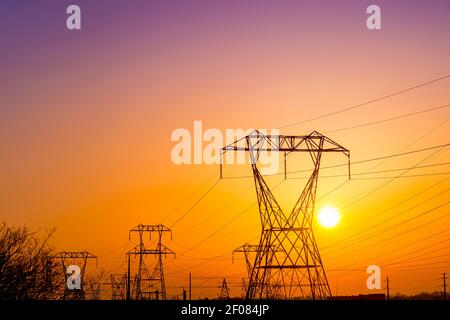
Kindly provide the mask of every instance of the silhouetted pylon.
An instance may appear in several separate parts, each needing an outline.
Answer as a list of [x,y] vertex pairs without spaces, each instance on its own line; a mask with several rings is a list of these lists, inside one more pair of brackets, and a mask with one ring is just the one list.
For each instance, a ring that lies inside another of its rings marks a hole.
[[245,299],[247,290],[247,284],[245,278],[242,278],[241,291],[241,298],[244,299]]
[[97,259],[96,256],[86,251],[78,252],[69,252],[63,251],[54,256],[50,257],[50,259],[56,259],[60,260],[63,271],[65,283],[64,284],[64,290],[61,299],[66,300],[85,300],[85,284],[84,282],[86,267],[88,259]]
[[[234,263],[234,254],[242,252],[244,256],[246,264],[248,276],[250,280],[253,268],[251,257],[250,254],[255,253],[260,249],[259,245],[250,244],[245,242],[245,244],[237,248],[232,252],[233,261]],[[276,298],[277,292],[278,292],[277,287],[274,287],[268,283],[264,285],[261,283],[259,286],[264,287],[264,290],[266,290],[266,297],[272,299]],[[247,290],[247,285],[243,278],[243,285],[245,282],[245,290]],[[274,250],[280,250],[278,248]],[[245,293],[244,299],[246,295]]]
[[[336,152],[343,153],[348,157],[349,171],[350,176],[350,151],[330,139],[315,131],[308,135],[302,136],[274,135],[265,135],[256,130],[241,139],[236,141],[222,149],[220,173],[222,177],[222,155],[228,151],[249,151],[259,209],[262,228],[260,240],[254,261],[247,290],[246,299],[262,299],[274,296],[286,299],[295,298],[328,299],[332,295],[314,236],[312,226],[316,194],[321,158],[323,153]],[[313,163],[312,172],[302,192],[293,209],[289,215],[284,213],[269,188],[258,168],[257,163],[262,152],[280,152],[284,154],[284,169],[286,178],[286,156],[294,152],[304,152],[308,153]]]
[[[141,224],[130,230],[130,234],[136,231],[139,235],[139,245],[138,245],[127,253],[128,262],[127,285],[127,299],[146,300],[154,299],[157,300],[161,299],[166,301],[166,291],[162,257],[169,255],[175,255],[175,252],[166,247],[162,243],[162,235],[167,232],[171,234],[171,230],[161,224],[157,225],[143,225]],[[139,262],[136,275],[135,274],[133,289],[133,297],[131,297],[130,278],[131,278],[130,269],[130,255],[138,256]],[[156,244],[149,249],[147,247],[144,243],[143,235],[148,232],[151,241],[151,233],[157,233],[157,239]],[[145,260],[145,255],[152,255],[156,256],[156,264],[153,269],[152,273],[150,273],[146,265]]]
[[110,283],[112,292],[111,293],[111,299],[114,300],[125,300],[125,296],[127,275],[126,273],[124,274],[111,274],[110,277],[111,282]]
[[230,298],[229,289],[225,278],[224,277],[222,284],[219,288],[220,288],[220,291],[218,297],[219,300],[226,300]]

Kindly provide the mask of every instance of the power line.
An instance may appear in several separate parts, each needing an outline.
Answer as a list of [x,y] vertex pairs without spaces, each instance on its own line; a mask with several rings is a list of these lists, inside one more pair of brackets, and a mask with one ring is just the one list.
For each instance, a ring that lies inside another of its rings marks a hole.
[[[415,153],[427,151],[440,148],[445,147],[450,145],[450,143],[441,144],[441,145],[408,151],[406,152],[396,153],[388,155],[351,162],[351,165],[359,164],[364,163],[386,159],[398,157]],[[429,167],[445,165],[449,164],[449,161],[444,163],[434,164],[422,166],[417,166],[406,168],[401,168],[395,169],[388,171],[377,171],[371,173],[389,172],[392,171],[410,170],[418,168],[425,168]],[[341,167],[348,166],[348,163],[343,163],[330,166],[321,167],[320,170],[327,169],[337,168]],[[222,177],[222,179],[234,179],[253,178],[253,176],[246,175],[248,176],[242,176]],[[290,174],[293,173],[310,172],[310,169],[304,169],[300,170],[287,171],[286,173]],[[276,173],[264,175],[265,177],[270,176],[277,176],[284,175],[284,172],[280,173]],[[353,175],[361,175],[361,173],[352,174]],[[368,172],[363,174],[369,174],[371,171],[366,171]],[[293,180],[295,178],[288,178]],[[349,176],[347,175],[341,175],[344,176]],[[340,177],[338,176],[332,176],[335,177]]]
[[379,173],[394,172],[399,171],[416,169],[427,168],[431,167],[442,166],[450,164],[450,162],[446,162],[444,163],[440,163],[427,165],[411,167],[405,167],[401,168],[389,169],[378,171],[372,171],[361,173],[352,173],[352,177],[354,175],[365,175]]
[[388,181],[377,186],[376,187],[360,197],[348,204],[341,209],[345,210],[346,209],[365,198],[371,195],[375,192],[379,190],[397,179],[405,174],[413,168],[417,166],[426,161],[441,151],[447,146],[449,145],[449,144],[441,146],[439,150],[437,150],[423,159],[418,162],[410,169],[404,171],[398,175],[389,179]]
[[445,76],[428,81],[393,93],[362,103],[348,107],[332,112],[321,115],[300,121],[286,125],[278,127],[278,129],[282,129],[313,121],[345,112],[363,107],[364,106],[377,102],[411,91],[431,84],[445,79],[450,77],[450,75],[445,75]]
[[[179,257],[194,249],[208,240],[232,223],[253,207],[256,203],[253,203],[253,204],[241,212],[226,223],[205,238],[195,244],[194,246],[190,247],[179,255],[178,254]],[[229,253],[229,250],[225,253],[217,256],[215,256],[208,260],[200,263],[196,265],[190,267],[190,268],[194,268],[198,266],[203,265],[207,262],[213,261],[218,259]],[[281,180],[273,189],[274,190],[282,184],[285,180]],[[259,237],[255,237],[248,241],[249,243]],[[188,271],[189,268],[184,269]]]
[[[445,147],[450,145],[450,143],[445,143],[447,144],[443,144],[425,148],[418,149],[410,151],[393,154],[372,158],[351,162],[351,166],[352,165],[370,162],[397,157],[411,154],[416,153],[427,151],[440,148]],[[321,170],[341,167],[348,166],[348,162],[344,164],[340,164],[328,166],[321,167]],[[246,176],[242,176],[222,177],[222,179],[234,179],[249,178],[253,178],[253,176],[248,175]],[[296,170],[286,172],[289,174],[294,173],[309,172],[312,170],[306,169]],[[279,173],[264,175],[265,176],[275,176],[284,175],[284,171],[283,173]],[[416,166],[409,168],[410,169],[416,168]],[[403,170],[402,168],[398,170]]]
[[[426,253],[412,257],[413,259],[428,254],[440,251],[444,249],[448,248],[448,246],[440,248],[430,251],[428,251],[431,248],[444,243],[448,243],[447,239],[442,240],[428,245],[419,249],[415,248],[414,251],[404,254],[398,256],[387,260],[387,261],[391,261],[400,258],[406,257],[419,251],[427,250]],[[405,245],[376,256],[372,258],[376,258],[390,254],[414,245],[418,243],[422,242],[446,233],[450,230],[448,227],[447,229],[439,231],[428,236],[422,238],[413,242],[408,243]],[[383,266],[384,264],[387,262],[383,262]],[[389,265],[391,264],[386,264]]]
[[[205,238],[200,241],[193,246],[189,248],[185,251],[180,254],[179,257],[184,255],[186,253],[197,247],[205,242],[222,230],[232,223],[253,207],[257,203],[252,203],[250,206],[245,209],[235,216],[230,220]],[[275,189],[282,184],[281,183],[285,180],[281,180],[273,189]]]
[[[426,203],[448,192],[449,188],[443,191],[417,204],[412,207],[405,210],[397,214],[378,223],[348,237],[343,240],[333,243],[328,246],[323,248],[323,250],[333,247],[337,244],[344,242],[345,246],[352,242],[364,240],[367,237],[371,237],[375,234],[377,234],[380,232],[385,232],[387,229],[381,231],[377,231],[369,235],[361,237],[355,239],[355,236],[363,234],[367,231],[372,231],[376,227],[384,224],[387,222],[397,218],[404,214],[409,212]],[[406,222],[408,221],[402,221],[402,224]]]
[[[234,221],[234,220],[238,218],[236,217],[231,221],[227,223],[227,224],[223,226],[218,230],[217,230],[211,235],[205,239],[198,243],[193,247],[195,247],[206,241],[227,226]],[[211,259],[210,260],[210,261],[220,257],[224,255],[219,255],[221,256],[217,256]],[[197,265],[201,265],[205,263],[206,262],[203,262],[199,264]],[[246,209],[245,211],[249,210],[250,209]],[[194,249],[192,248],[187,251]],[[430,148],[425,148],[428,149]]]
[[[432,176],[445,175],[450,174],[450,172],[440,172],[436,173],[431,173],[419,174],[396,176],[385,176],[373,177],[357,178],[353,178],[351,179],[357,181],[360,180],[378,180],[383,179],[404,178],[421,177],[428,176]],[[320,177],[321,179],[328,178],[346,177],[349,175],[331,175],[329,176],[324,176]],[[288,180],[302,180],[309,179],[306,177],[291,177],[293,178],[288,178]],[[360,175],[365,174],[367,173],[364,173],[360,174],[354,174],[356,175]],[[403,170],[408,170],[406,169],[400,169]],[[395,170],[398,171],[400,170]]]
[[[405,92],[416,88],[416,87],[420,87],[425,85],[429,83],[426,83],[424,84],[414,87],[404,90]],[[191,209],[190,209],[181,217],[175,223],[175,224],[185,216]],[[430,83],[440,80],[444,79],[442,78],[446,78],[449,76],[445,76],[445,77],[429,82]],[[203,198],[205,196],[202,196],[196,203],[194,206],[195,207],[199,201],[200,202]],[[388,97],[389,96],[387,96],[377,99],[378,100],[384,99]],[[343,112],[348,110],[342,110],[337,112],[338,113]],[[379,158],[378,159],[374,159],[371,161],[380,160],[380,158]],[[372,101],[367,103],[370,103],[375,102],[376,100]],[[413,152],[408,152],[404,154],[408,154]],[[358,106],[353,106],[355,107],[351,107],[351,108],[355,108]],[[399,94],[402,92],[394,94],[393,95]],[[217,230],[218,233],[221,230]],[[309,121],[311,120],[307,120],[305,121]],[[210,189],[209,191],[206,193],[209,193]],[[231,220],[230,224],[232,222]],[[324,116],[319,116],[322,117]],[[400,171],[399,169],[398,171]],[[389,176],[388,178],[390,178]],[[225,225],[224,227],[226,227]]]
[[[402,226],[407,223],[425,215],[435,210],[436,209],[440,208],[439,206],[438,208],[434,208],[430,210],[421,213],[411,218],[402,221],[392,226],[390,226],[382,230],[375,231],[375,232],[369,235],[366,235],[360,238],[354,239],[349,242],[351,243],[356,241],[359,242],[364,241],[378,236],[397,227]],[[410,210],[408,210],[401,213],[402,214],[409,211]],[[340,251],[335,249],[333,252]],[[443,205],[443,206],[447,204],[448,204],[448,202]],[[349,243],[345,244],[348,245],[348,244]]]
[[194,227],[190,228],[185,232],[179,235],[178,238],[179,238],[187,234],[195,228],[202,224],[206,222],[212,217],[221,212],[228,207],[238,199],[248,192],[253,189],[252,185],[251,187],[247,189],[243,192],[241,193],[230,201],[224,206],[218,210],[207,216],[201,222],[197,223]]
[[[424,134],[417,138],[405,147],[399,151],[402,153],[404,149],[405,150],[414,145],[421,140],[435,131],[447,123],[450,119],[449,117],[442,122],[441,122],[436,126],[431,129]],[[372,170],[386,162],[391,158],[385,158],[384,161],[382,161],[377,164],[368,170],[368,171]],[[446,180],[448,178],[445,178],[445,179],[438,183],[438,184]],[[378,186],[377,187],[376,187],[370,190],[375,190]]]
[[431,267],[425,268],[427,267],[421,268],[417,268],[401,269],[397,269],[394,271],[414,271],[427,270],[431,270],[447,268],[450,266],[433,266],[435,267]]
[[[436,261],[438,262],[426,263],[416,264],[404,266],[392,267],[387,267],[383,266],[383,270],[394,271],[410,271],[423,269],[421,267],[433,265],[435,268],[441,268],[443,267],[439,265],[442,264],[447,264],[450,262],[448,261]],[[423,268],[426,269],[432,269],[430,268]],[[360,271],[362,270],[358,270],[356,271]]]
[[[201,244],[208,240],[213,236],[230,224],[242,214],[250,209],[250,208],[247,209],[243,211],[245,212],[243,212],[234,218],[226,224],[214,232],[205,239],[204,239],[198,243],[193,247],[184,252],[183,254],[191,250]],[[210,261],[220,257],[220,256],[224,256],[222,255],[218,256],[217,256],[211,259]],[[430,150],[430,148],[425,148],[426,150]],[[204,262],[203,262],[198,265],[204,264]],[[441,147],[443,146],[439,146],[437,147]],[[435,147],[431,148],[434,149]],[[410,153],[412,152],[407,152]]]
[[[361,221],[357,223],[355,223],[350,227],[343,229],[339,230],[340,232],[344,231],[348,231],[350,229],[354,229],[354,227],[362,223],[362,222],[366,222],[374,218],[403,204],[417,197],[426,192],[448,180],[448,177],[447,177],[443,179],[422,190],[407,198],[397,203],[378,212],[368,217],[363,221]],[[337,231],[332,234],[328,235],[330,236],[336,233]],[[323,237],[326,238],[328,237]]]
[[162,222],[168,218],[173,214],[185,204],[207,184],[212,178],[216,176],[216,174],[213,174],[192,193],[184,200],[174,209],[171,212],[161,219]]
[[450,104],[446,104],[441,106],[429,108],[427,109],[411,113],[401,115],[393,117],[375,121],[365,123],[357,125],[346,127],[340,128],[325,132],[325,134],[338,132],[352,129],[364,127],[368,126],[382,123],[400,119],[416,115],[434,111],[446,108],[450,106]]
[[[368,248],[390,240],[398,237],[410,232],[418,229],[426,225],[428,225],[435,222],[445,218],[449,216],[450,214],[446,212],[446,214],[435,219],[429,221],[420,225],[402,232],[394,235],[391,237],[378,241],[375,243],[359,248],[355,250],[349,251],[345,253],[328,258],[328,260],[336,259],[336,258],[348,255]],[[424,215],[428,213],[441,208],[447,205],[450,201],[448,201],[443,204],[440,205],[421,213],[421,215]]]
[[408,265],[403,266],[385,267],[383,268],[386,270],[394,270],[392,271],[401,270],[407,268],[415,268],[419,267],[432,265],[437,266],[438,264],[442,264],[444,263],[448,264],[450,262],[446,260],[444,261],[437,261],[425,263]]
[[386,156],[382,156],[380,157],[363,160],[350,163],[353,164],[351,165],[363,163],[380,160],[383,159],[391,158],[401,156],[415,153],[420,152],[427,151],[435,149],[442,148],[446,147],[450,145],[450,143],[446,143],[446,144],[439,145],[410,151],[394,154]]
[[[343,266],[342,268],[352,267],[353,266],[368,260],[370,259],[373,260],[379,257],[388,255],[416,244],[448,232],[450,228],[446,229],[433,234],[409,243],[405,245],[386,252],[385,252],[374,257],[371,257],[367,259],[363,259],[357,262]],[[407,256],[411,254],[411,253],[415,253],[419,251],[426,250],[432,247],[448,241],[446,238],[445,240],[429,245],[420,249],[415,248],[412,252],[395,257],[394,259]],[[442,251],[443,248],[438,249]],[[339,276],[341,275],[337,275],[335,276]],[[430,253],[432,252],[427,252]]]
[[[412,146],[444,125],[450,120],[450,118],[448,118],[441,122],[436,126],[429,130],[424,134],[417,138],[401,150],[399,151],[401,152],[408,149],[408,148]],[[379,214],[381,214],[391,209],[395,208],[395,207],[404,203],[426,191],[440,184],[448,179],[449,178],[444,178],[446,179],[441,180],[437,183],[433,185],[405,200],[400,202],[393,206],[389,207],[375,215],[370,216],[369,218],[364,221],[366,221],[373,218]],[[341,185],[329,192],[325,195],[318,200],[320,200],[324,197],[325,197],[334,192],[341,186],[350,180],[345,180]],[[388,161],[390,159],[384,159],[386,160],[380,162],[368,170],[372,170],[384,163]],[[361,220],[359,223],[353,224],[353,227],[361,223]],[[343,230],[347,230],[350,228],[347,228]],[[342,231],[342,229],[338,230]]]
[[171,226],[172,228],[179,222],[189,213],[208,195],[220,181],[220,179],[219,179],[198,199],[195,203],[178,218]]
[[198,242],[193,246],[187,249],[187,250],[180,254],[180,256],[181,256],[195,248],[202,244],[211,238],[219,232],[225,228],[236,220],[240,217],[245,213],[251,209],[255,204],[253,202],[253,204],[244,210],[234,217],[232,219],[209,235],[205,238]]
[[[181,236],[185,235],[191,231],[195,228],[207,221],[213,216],[217,214],[222,211],[250,190],[253,188],[251,187],[246,190],[229,202],[222,208],[209,215],[203,220],[195,225],[195,227],[191,228],[187,231],[181,234]],[[409,177],[427,176],[431,175],[435,175],[450,174],[450,172],[443,173],[439,173],[425,174],[418,175],[402,176],[406,178]],[[322,196],[319,200],[323,198],[334,191],[339,188],[349,180],[346,180],[328,193]],[[375,172],[372,173],[395,171],[410,169],[415,169],[412,167],[408,168],[403,168],[383,171]],[[321,178],[330,178],[348,176],[346,175],[336,175],[334,176],[325,176]],[[445,165],[450,163],[444,163],[442,164],[438,164],[422,166],[420,167],[427,167]],[[375,177],[378,179],[382,179],[391,178],[393,177]],[[288,178],[291,179],[297,179],[295,178]],[[358,173],[353,175],[359,175]],[[365,174],[364,172],[360,174]]]
[[[426,257],[415,259],[415,256],[414,258],[404,259],[396,262],[385,264],[382,265],[387,266],[402,264],[426,260],[442,258],[443,257],[449,257],[450,255],[449,253],[444,253],[446,254],[441,254],[436,256]],[[445,249],[450,247],[450,245],[442,248],[439,248],[438,251],[441,250]],[[418,256],[430,255],[428,254],[431,252],[427,252],[427,253]]]
[[[203,261],[197,264],[185,268],[180,271],[174,272],[168,275],[172,275],[179,274],[185,271],[190,270],[195,268],[206,264],[206,263],[214,261],[220,258],[230,254],[231,250],[228,250],[223,253],[219,255],[213,257],[206,261]],[[252,241],[256,238],[254,238],[248,241]]]

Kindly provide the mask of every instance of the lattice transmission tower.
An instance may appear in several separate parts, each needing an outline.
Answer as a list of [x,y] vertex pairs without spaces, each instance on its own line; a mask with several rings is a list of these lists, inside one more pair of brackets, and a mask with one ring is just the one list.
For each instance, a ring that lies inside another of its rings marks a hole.
[[[321,158],[323,153],[336,152],[345,154],[348,159],[348,170],[350,178],[350,154],[349,150],[321,134],[315,131],[308,135],[301,136],[283,135],[265,135],[256,130],[241,139],[236,141],[222,149],[220,173],[222,177],[222,158],[224,153],[228,151],[243,151],[249,153],[256,191],[262,230],[247,289],[246,299],[264,299],[273,297],[273,288],[280,288],[276,295],[284,299],[300,298],[309,299],[329,299],[332,295],[314,236],[312,225]],[[257,164],[262,152],[281,152],[284,156],[284,169],[286,178],[286,156],[295,152],[307,152],[313,163],[312,172],[292,211],[288,214],[284,213],[259,170]]]
[[[246,243],[232,251],[232,255],[233,263],[234,261],[234,253],[243,253],[246,265],[248,277],[248,281],[251,277],[253,269],[251,253],[257,253],[261,246],[253,244]],[[276,284],[264,283],[258,283],[257,285],[263,290],[265,291],[265,296],[271,299],[274,299],[279,296],[279,292],[280,286]],[[244,278],[242,280],[242,287],[245,292],[246,293],[242,295],[245,299],[248,286]],[[271,248],[274,250],[280,250],[280,248]],[[256,282],[252,284],[256,287]]]
[[227,284],[226,280],[224,277],[222,284],[219,288],[220,290],[218,295],[218,299],[221,300],[228,300],[230,297],[229,288]]
[[241,287],[241,298],[244,299],[246,298],[247,287],[247,283],[245,278],[242,278]]
[[111,294],[111,299],[114,300],[125,300],[126,294],[127,274],[125,273],[123,274],[111,274],[110,276]]
[[[175,255],[174,252],[162,244],[162,240],[163,234],[168,233],[172,236],[171,230],[163,225],[140,225],[128,231],[131,239],[131,233],[138,233],[139,237],[139,244],[127,253],[128,262],[127,285],[127,299],[146,300],[166,300],[166,291],[162,256]],[[130,260],[131,255],[137,256],[139,260],[138,265],[133,284],[133,291],[131,294],[131,264]],[[156,263],[151,273],[146,265],[145,258],[148,254],[156,257]],[[144,242],[144,234],[149,234],[149,240],[154,232],[157,236],[156,242],[152,244],[151,248],[147,248]]]
[[[51,259],[56,259],[60,260],[63,271],[65,283],[63,293],[61,298],[64,300],[84,300],[86,296],[85,293],[85,284],[84,282],[87,263],[89,259],[93,259],[97,260],[96,256],[86,251],[78,252],[69,252],[63,251],[54,256],[51,257]],[[79,288],[77,288],[76,283],[76,276],[79,280]],[[77,268],[73,268],[74,265]],[[79,274],[76,272],[79,271]]]

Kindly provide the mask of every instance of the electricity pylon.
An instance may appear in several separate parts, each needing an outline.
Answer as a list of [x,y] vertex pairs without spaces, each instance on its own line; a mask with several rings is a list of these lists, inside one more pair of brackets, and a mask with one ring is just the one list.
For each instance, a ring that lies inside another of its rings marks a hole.
[[[85,272],[88,259],[97,259],[96,256],[86,251],[78,252],[69,252],[63,251],[54,256],[51,257],[51,259],[59,259],[62,265],[65,282],[64,285],[64,290],[62,298],[64,300],[85,300],[84,280]],[[79,286],[77,283],[79,280]],[[72,266],[76,266],[75,268]]]
[[225,278],[224,277],[222,284],[219,288],[220,288],[220,291],[218,297],[219,300],[226,300],[230,298],[229,291],[229,289]]
[[[314,130],[310,135],[300,136],[278,135],[265,135],[256,130],[250,134],[223,148],[221,155],[221,167],[220,171],[222,176],[222,155],[228,151],[244,151],[249,152],[259,209],[262,228],[259,246],[255,257],[246,295],[246,299],[258,299],[269,298],[272,293],[271,287],[281,288],[278,296],[285,299],[298,298],[327,299],[332,296],[317,245],[313,233],[312,225],[321,158],[323,153],[336,152],[345,154],[348,159],[348,168],[350,177],[350,151]],[[304,152],[308,153],[313,163],[312,172],[306,184],[293,209],[289,215],[284,213],[272,193],[257,166],[261,152],[280,152],[284,154],[284,168],[286,177],[286,156],[294,152]]]
[[247,284],[245,278],[242,278],[241,291],[241,298],[244,299],[245,299],[247,290]]
[[110,283],[112,291],[111,299],[114,300],[124,300],[125,298],[125,294],[127,279],[127,275],[126,273],[124,274],[111,274],[110,277],[111,282]]
[[[162,243],[162,237],[164,233],[169,232],[171,235],[171,230],[161,224],[157,225],[143,225],[141,224],[129,231],[129,235],[131,238],[131,233],[136,232],[139,234],[139,245],[138,245],[127,253],[128,262],[127,285],[127,299],[131,300],[130,276],[130,255],[139,256],[139,262],[137,272],[135,276],[133,290],[133,298],[137,300],[145,300],[158,299],[166,300],[166,292],[162,256],[175,255],[175,252],[166,247]],[[144,233],[148,233],[151,241],[151,233],[157,233],[157,241],[153,248],[149,249],[146,248],[143,237]],[[156,256],[157,262],[151,274],[146,266],[145,259],[145,255],[152,255]]]
[[[250,253],[256,253],[260,249],[259,245],[246,243],[232,251],[232,255],[233,263],[234,261],[234,254],[242,252],[244,256],[246,264],[248,276],[248,279],[250,279],[252,274],[253,267],[250,255]],[[278,290],[279,286],[273,286],[267,283],[263,287],[263,284],[259,283],[254,283],[251,285],[258,286],[262,286],[266,292],[265,296],[271,299],[277,298]],[[247,290],[247,285],[243,278],[243,288],[245,285],[245,290]],[[246,293],[244,296],[245,297]]]
[[249,277],[251,276],[252,266],[251,260],[250,255],[249,257],[250,252],[257,252],[258,248],[258,245],[252,245],[248,243],[245,243],[245,244],[233,250],[232,255],[233,263],[234,261],[234,254],[242,252],[244,255],[247,271]]

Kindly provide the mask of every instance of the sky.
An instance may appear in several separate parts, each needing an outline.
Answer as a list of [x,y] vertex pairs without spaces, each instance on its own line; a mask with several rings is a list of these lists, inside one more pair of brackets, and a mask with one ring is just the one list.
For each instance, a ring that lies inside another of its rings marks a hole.
[[[57,228],[51,242],[56,250],[88,250],[99,257],[98,266],[90,265],[90,272],[125,273],[125,252],[136,244],[137,238],[128,239],[128,230],[137,225],[163,223],[173,230],[173,238],[164,238],[165,244],[177,253],[176,259],[167,258],[166,269],[169,296],[180,294],[180,287],[187,285],[187,273],[193,273],[194,297],[214,297],[224,277],[230,282],[232,295],[239,296],[241,279],[246,273],[242,256],[231,261],[231,251],[249,240],[256,242],[261,228],[257,206],[239,214],[256,201],[252,178],[221,179],[217,165],[175,165],[171,159],[171,132],[182,127],[192,132],[195,120],[203,121],[203,129],[277,128],[363,103],[450,74],[450,3],[446,1],[245,1],[44,1],[2,0],[0,14],[0,178],[0,220],[13,225],[26,225],[43,231]],[[367,265],[381,265],[383,277],[389,275],[394,292],[438,291],[440,273],[448,271],[448,193],[448,147],[390,158],[352,165],[352,180],[346,182],[346,168],[323,169],[319,179],[317,207],[332,206],[341,212],[341,222],[334,228],[326,229],[315,223],[314,230],[333,294],[374,293],[365,287]],[[448,107],[372,125],[365,124],[450,104],[450,77],[428,85],[342,113],[284,128],[280,133],[303,135],[316,129],[350,150],[352,162],[447,144],[450,131]],[[291,173],[285,182],[282,176],[266,178],[275,194],[286,211],[291,209],[303,187],[306,175]],[[67,6],[75,3],[81,7],[82,30],[66,30]],[[367,30],[367,7],[376,3],[381,9],[382,30]],[[288,169],[295,172],[309,165],[306,154],[289,156]],[[251,175],[250,167],[226,165],[224,177]],[[321,166],[345,163],[344,155],[325,155]],[[388,171],[419,166],[411,170]],[[368,171],[387,171],[369,175]],[[401,174],[410,177],[392,178]]]

